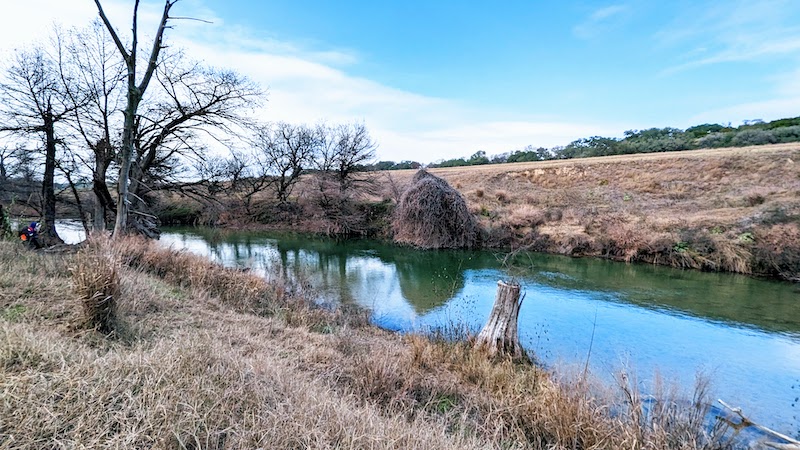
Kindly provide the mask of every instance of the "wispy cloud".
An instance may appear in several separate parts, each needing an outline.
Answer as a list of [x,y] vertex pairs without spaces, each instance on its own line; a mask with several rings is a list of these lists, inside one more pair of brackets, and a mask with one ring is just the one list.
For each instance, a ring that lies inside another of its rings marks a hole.
[[581,39],[590,39],[611,29],[617,21],[629,12],[629,6],[622,4],[616,4],[597,9],[590,14],[587,18],[577,25],[572,28],[573,35]]
[[708,65],[730,62],[752,61],[770,57],[793,55],[800,49],[800,27],[790,20],[800,8],[799,3],[783,0],[771,0],[755,2],[738,0],[733,2],[697,3],[688,4],[676,19],[653,35],[658,46],[682,49],[682,57],[661,73],[666,75]]

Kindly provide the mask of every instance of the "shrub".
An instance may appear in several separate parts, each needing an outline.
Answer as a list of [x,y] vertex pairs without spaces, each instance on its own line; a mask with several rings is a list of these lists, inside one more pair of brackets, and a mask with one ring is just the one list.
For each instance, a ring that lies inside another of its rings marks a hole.
[[780,143],[796,142],[800,141],[800,126],[791,126],[787,127],[776,128],[771,131],[777,142]]
[[417,247],[430,249],[443,248],[472,248],[478,244],[480,235],[476,219],[470,212],[463,197],[444,180],[421,169],[415,175],[410,186],[402,196],[393,221],[394,237],[395,242],[413,245]]
[[742,146],[759,145],[770,144],[778,141],[771,131],[755,129],[740,131],[735,135],[731,141],[731,144],[735,146]]
[[696,142],[696,146],[699,148],[715,148],[724,147],[730,145],[733,135],[732,133],[716,132],[717,133],[712,133],[700,138]]

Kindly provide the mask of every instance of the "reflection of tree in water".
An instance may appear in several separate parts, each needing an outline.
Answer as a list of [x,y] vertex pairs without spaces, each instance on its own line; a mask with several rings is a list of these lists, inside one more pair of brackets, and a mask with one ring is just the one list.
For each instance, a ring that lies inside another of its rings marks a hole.
[[[354,289],[360,290],[372,283],[382,282],[383,278],[373,276],[369,269],[362,268],[359,259],[377,259],[381,262],[395,268],[400,289],[402,295],[418,313],[422,314],[445,303],[465,286],[464,270],[496,266],[496,261],[491,255],[465,251],[422,251],[370,241],[337,242],[327,239],[307,239],[280,239],[277,244],[280,253],[301,248],[309,252],[307,264],[313,268],[314,287],[326,293],[337,296],[343,301],[356,301]],[[378,297],[374,301],[382,301]]]
[[444,304],[465,287],[465,270],[491,267],[493,259],[475,252],[447,251],[422,251],[406,249],[397,249],[393,254],[393,262],[397,269],[398,279],[403,297],[409,301],[418,314],[422,314]]
[[445,303],[464,287],[464,274],[457,260],[441,261],[445,258],[431,258],[429,254],[424,254],[415,258],[400,258],[395,262],[397,270],[399,284],[403,297],[408,300],[418,314],[422,314]]

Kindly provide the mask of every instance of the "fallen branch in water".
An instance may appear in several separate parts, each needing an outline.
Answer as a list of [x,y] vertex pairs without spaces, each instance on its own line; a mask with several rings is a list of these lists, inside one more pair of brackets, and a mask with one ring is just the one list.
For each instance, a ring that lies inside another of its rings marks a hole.
[[744,415],[740,407],[732,407],[719,398],[717,401],[740,418],[740,423],[735,425],[734,428],[742,428],[751,426],[760,430],[767,434],[788,442],[787,444],[767,442],[763,444],[772,448],[783,450],[800,450],[800,441],[794,439],[790,437],[761,425],[754,422]]

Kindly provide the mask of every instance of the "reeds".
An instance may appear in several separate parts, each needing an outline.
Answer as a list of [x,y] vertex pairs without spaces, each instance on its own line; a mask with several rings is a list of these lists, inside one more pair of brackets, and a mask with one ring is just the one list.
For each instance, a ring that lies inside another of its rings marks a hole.
[[87,327],[95,329],[105,334],[109,334],[114,331],[116,322],[116,305],[120,296],[120,280],[118,270],[119,264],[113,254],[93,251],[82,251],[76,256],[74,264],[71,269],[74,286],[81,299]]

